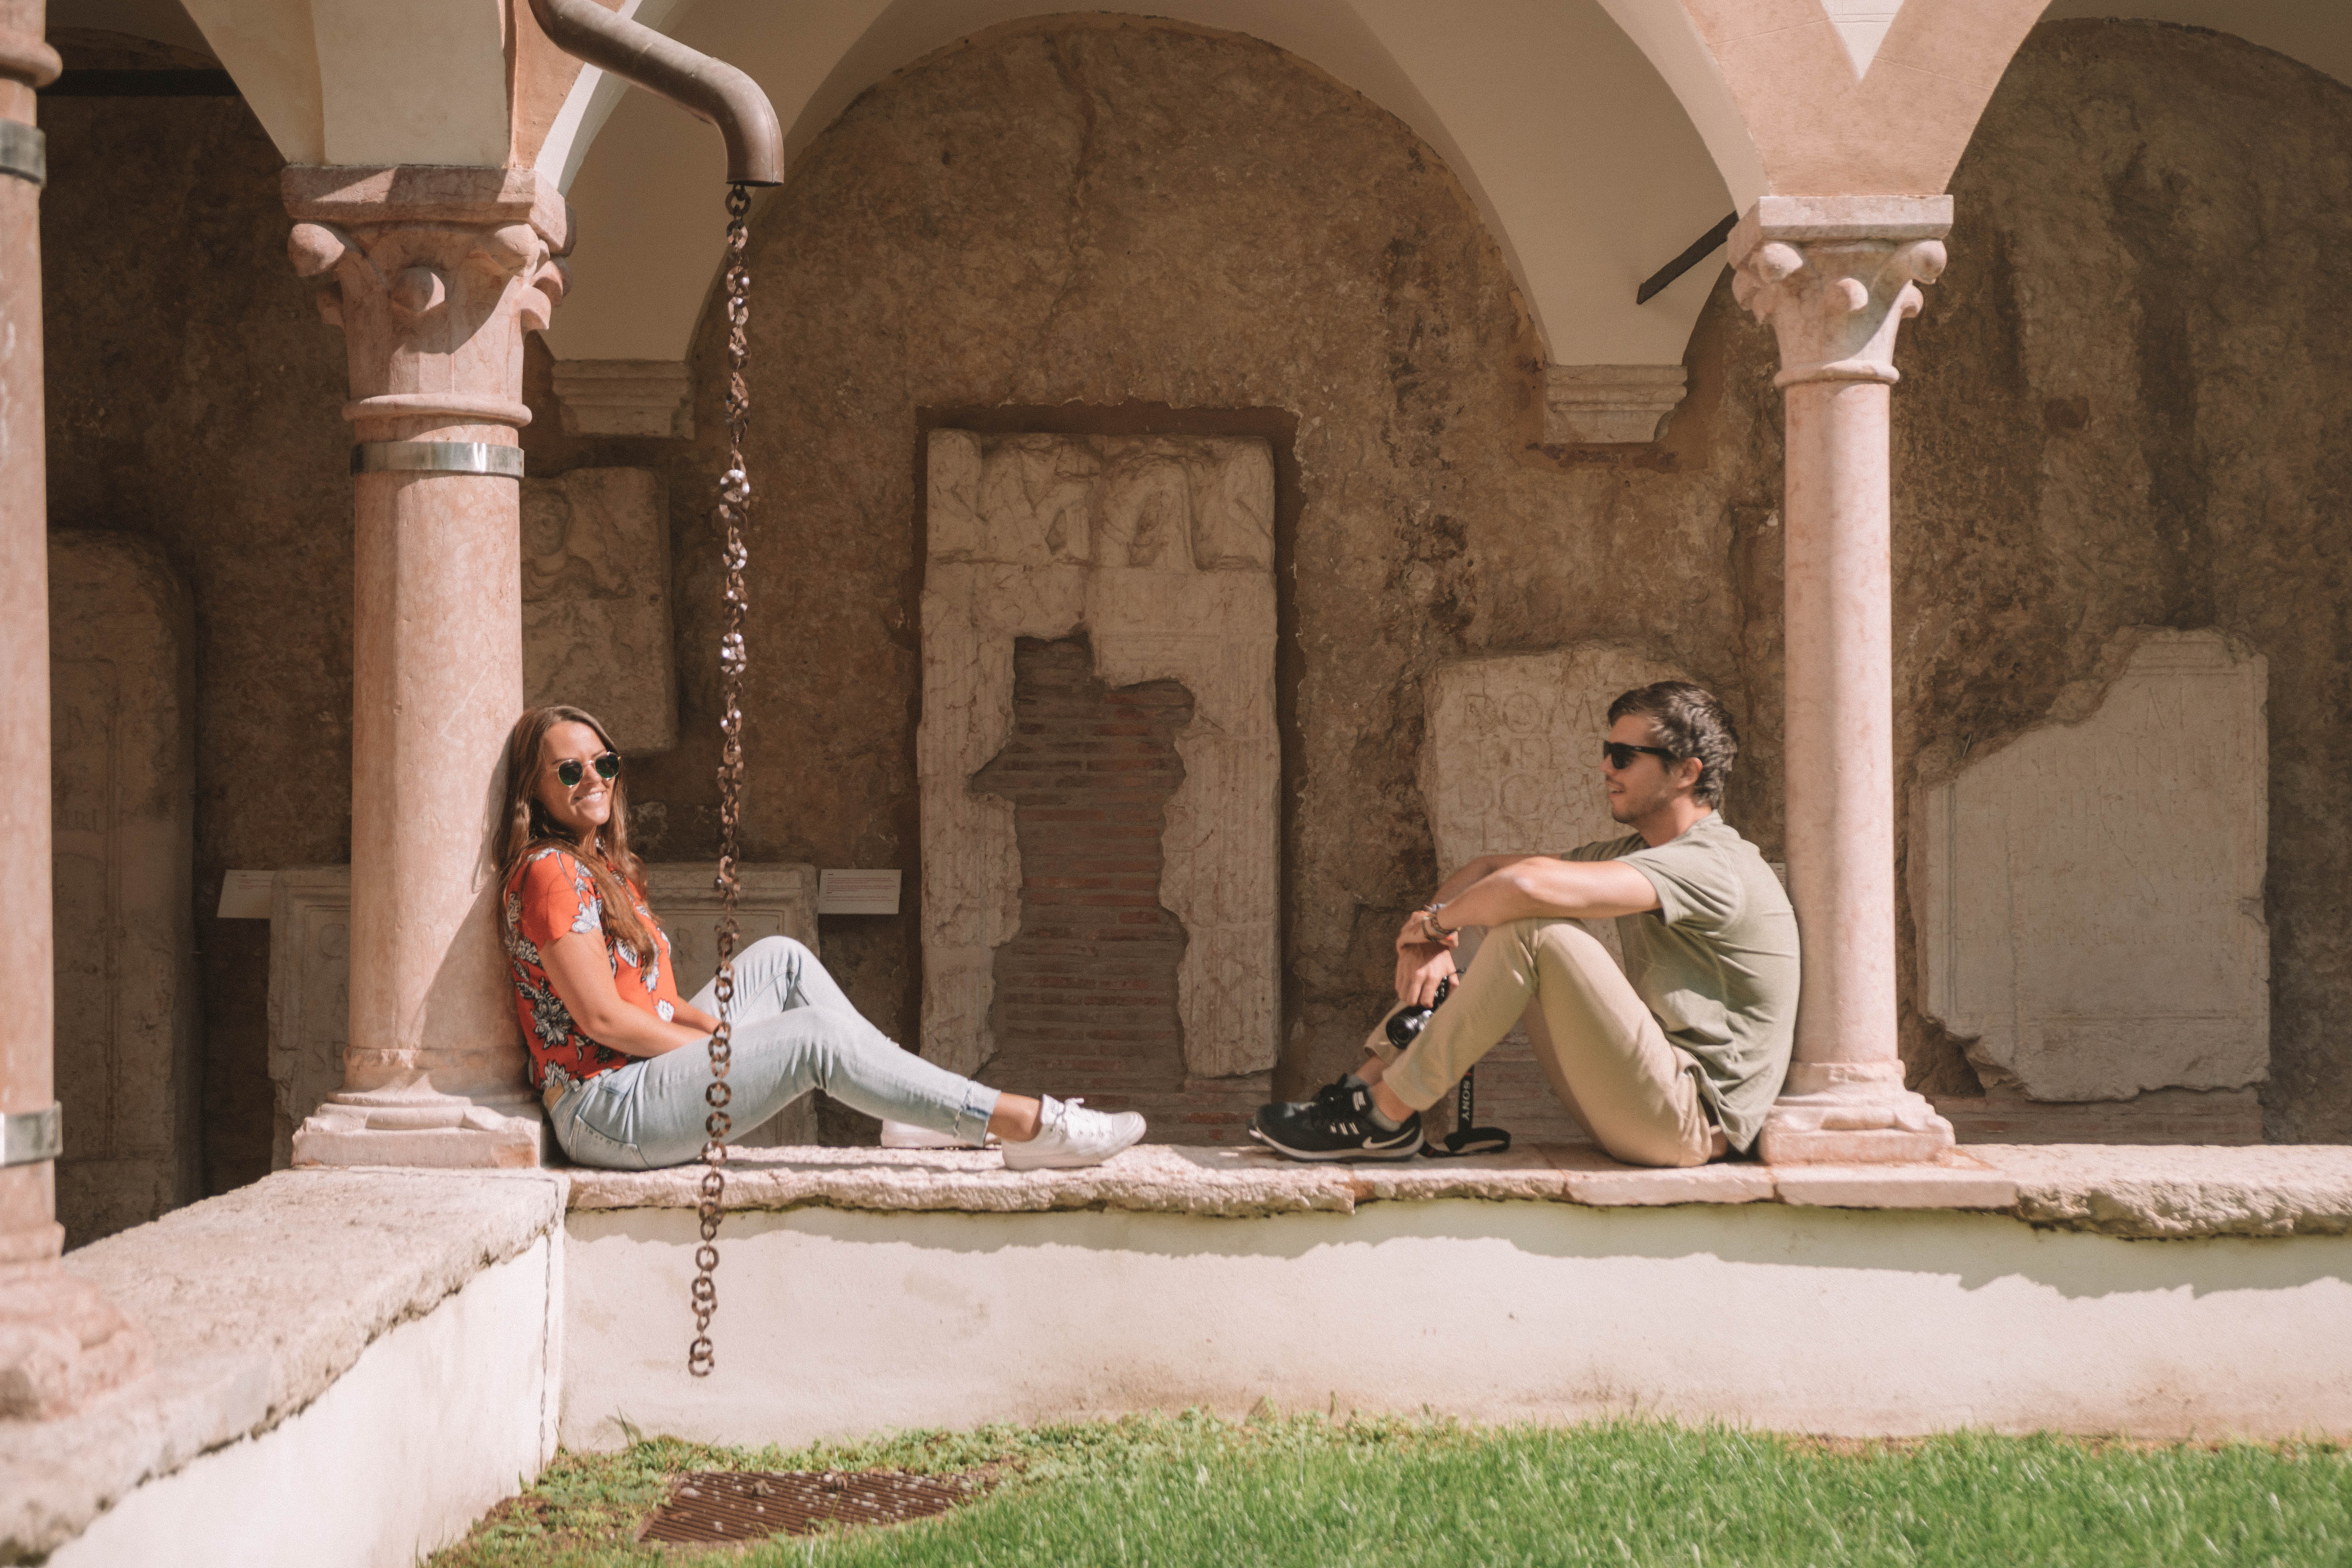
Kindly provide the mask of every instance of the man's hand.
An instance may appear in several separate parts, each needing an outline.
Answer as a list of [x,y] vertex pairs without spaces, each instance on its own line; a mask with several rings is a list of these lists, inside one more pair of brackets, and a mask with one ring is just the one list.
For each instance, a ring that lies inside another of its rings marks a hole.
[[1434,1005],[1439,984],[1456,973],[1450,943],[1442,944],[1425,942],[1408,942],[1402,934],[1398,942],[1395,989],[1399,1002],[1423,1006]]

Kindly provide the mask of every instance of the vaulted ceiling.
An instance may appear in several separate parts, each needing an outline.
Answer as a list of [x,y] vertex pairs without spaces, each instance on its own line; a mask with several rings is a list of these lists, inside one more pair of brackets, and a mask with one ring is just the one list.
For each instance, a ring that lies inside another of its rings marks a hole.
[[[1940,191],[2010,55],[2036,19],[2130,15],[2230,31],[2352,81],[2352,6],[2328,0],[1096,0],[1087,9],[1158,16],[1254,35],[1289,51],[1401,118],[1454,169],[1510,266],[1554,363],[1677,363],[1717,268],[1702,265],[1646,305],[1633,303],[1637,284],[1727,214],[1766,192]],[[646,94],[554,58],[527,20],[519,26],[498,0],[52,0],[51,26],[108,28],[207,49],[223,62],[289,163],[532,163],[564,182],[578,216],[573,289],[547,339],[565,359],[682,359],[718,265],[721,160],[716,132]],[[1023,0],[610,0],[616,9],[748,70],[772,96],[797,154],[868,85],[981,28],[1054,9]]]

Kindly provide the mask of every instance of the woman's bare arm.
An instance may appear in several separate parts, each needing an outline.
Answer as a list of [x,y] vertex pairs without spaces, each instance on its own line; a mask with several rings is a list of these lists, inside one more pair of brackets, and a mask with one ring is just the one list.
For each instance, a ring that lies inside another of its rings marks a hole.
[[[699,1032],[684,1022],[667,1022],[622,1000],[614,983],[608,947],[601,932],[566,932],[541,949],[543,966],[553,987],[576,1026],[592,1039],[632,1057],[652,1057],[701,1043],[708,1030]],[[680,1020],[694,1009],[679,1008]]]

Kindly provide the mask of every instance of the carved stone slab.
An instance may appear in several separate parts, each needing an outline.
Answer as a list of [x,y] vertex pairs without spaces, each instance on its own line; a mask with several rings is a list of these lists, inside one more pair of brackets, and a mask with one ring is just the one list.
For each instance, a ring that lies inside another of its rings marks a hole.
[[[1419,773],[1442,877],[1480,855],[1518,852],[1556,853],[1623,832],[1611,818],[1600,767],[1600,747],[1608,731],[1607,708],[1621,692],[1680,674],[1622,647],[1580,645],[1558,651],[1470,659],[1442,666],[1430,679],[1424,694],[1428,724]],[[1550,1087],[1523,1029],[1516,1027],[1481,1063],[1476,1084],[1480,1122],[1503,1126],[1527,1142],[1581,1142],[1588,1138]],[[1622,963],[1613,921],[1584,922]],[[1475,956],[1477,931],[1465,933],[1460,962]]]
[[142,1223],[198,1195],[199,1066],[193,931],[193,704],[188,687],[191,609],[184,590],[159,551],[135,537],[63,531],[49,535],[53,900],[57,1010],[56,1093],[63,1108],[65,1154],[56,1166],[57,1212],[73,1247]]
[[[342,1056],[348,1027],[349,870],[347,867],[281,868],[273,879],[270,973],[269,1065],[276,1102],[275,1169],[289,1166],[292,1131],[343,1084]],[[719,902],[711,865],[698,863],[647,866],[648,897],[671,940],[678,992],[689,998],[716,973],[716,931]],[[742,866],[738,915],[742,946],[769,935],[789,935],[817,950],[816,868],[790,863]],[[748,1146],[814,1142],[814,1107],[806,1098],[757,1128],[739,1131],[730,1142]]]
[[273,1092],[273,1170],[290,1167],[292,1134],[326,1099],[342,1087],[349,1020],[350,871],[346,866],[281,868],[272,876],[268,1019],[268,1063]]
[[1579,646],[1557,651],[1464,660],[1443,666],[1431,677],[1426,694],[1428,736],[1422,753],[1421,782],[1443,875],[1480,855],[1525,851],[1555,853],[1625,832],[1611,819],[1599,759],[1610,704],[1623,690],[1684,676],[1627,649],[1603,646]]
[[1186,777],[1167,808],[1160,899],[1187,929],[1178,999],[1187,1070],[1203,1078],[1268,1070],[1278,1050],[1277,860],[1279,744],[1275,721],[1272,450],[1264,440],[1202,437],[986,437],[944,429],[930,435],[923,627],[923,715],[918,736],[923,866],[924,1056],[960,1072],[976,1073],[995,1051],[989,1021],[994,951],[1018,931],[1020,864],[1012,804],[969,791],[969,781],[1003,748],[1012,723],[1015,637],[1061,638],[1084,624],[1094,641],[1098,676],[1115,687],[1163,679],[1181,681],[1194,696],[1194,720],[1176,739]]
[[677,706],[669,585],[669,528],[665,486],[657,473],[639,468],[588,468],[522,481],[522,588],[525,694],[530,704],[570,703],[597,714],[625,753],[667,752],[677,744]]
[[1974,1038],[1968,1054],[1991,1085],[2014,1084],[2039,1101],[2115,1100],[2156,1089],[2236,1089],[2265,1079],[2269,1064],[2268,952],[2263,898],[2267,854],[2266,661],[2217,633],[2133,628],[2129,658],[2088,718],[2039,728],[1914,797],[1911,878],[1926,1009],[1956,1035]]

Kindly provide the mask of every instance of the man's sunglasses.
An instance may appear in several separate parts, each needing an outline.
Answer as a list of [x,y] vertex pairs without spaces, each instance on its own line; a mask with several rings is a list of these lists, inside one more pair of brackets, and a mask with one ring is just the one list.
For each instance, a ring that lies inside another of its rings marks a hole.
[[621,768],[621,757],[612,751],[605,751],[585,764],[577,759],[564,759],[557,764],[556,772],[560,782],[567,789],[577,787],[585,776],[587,768],[592,766],[599,778],[608,782],[616,777]]
[[1611,766],[1621,772],[1632,766],[1636,753],[1654,755],[1669,763],[1682,760],[1668,749],[1604,741],[1601,747],[1604,756]]

